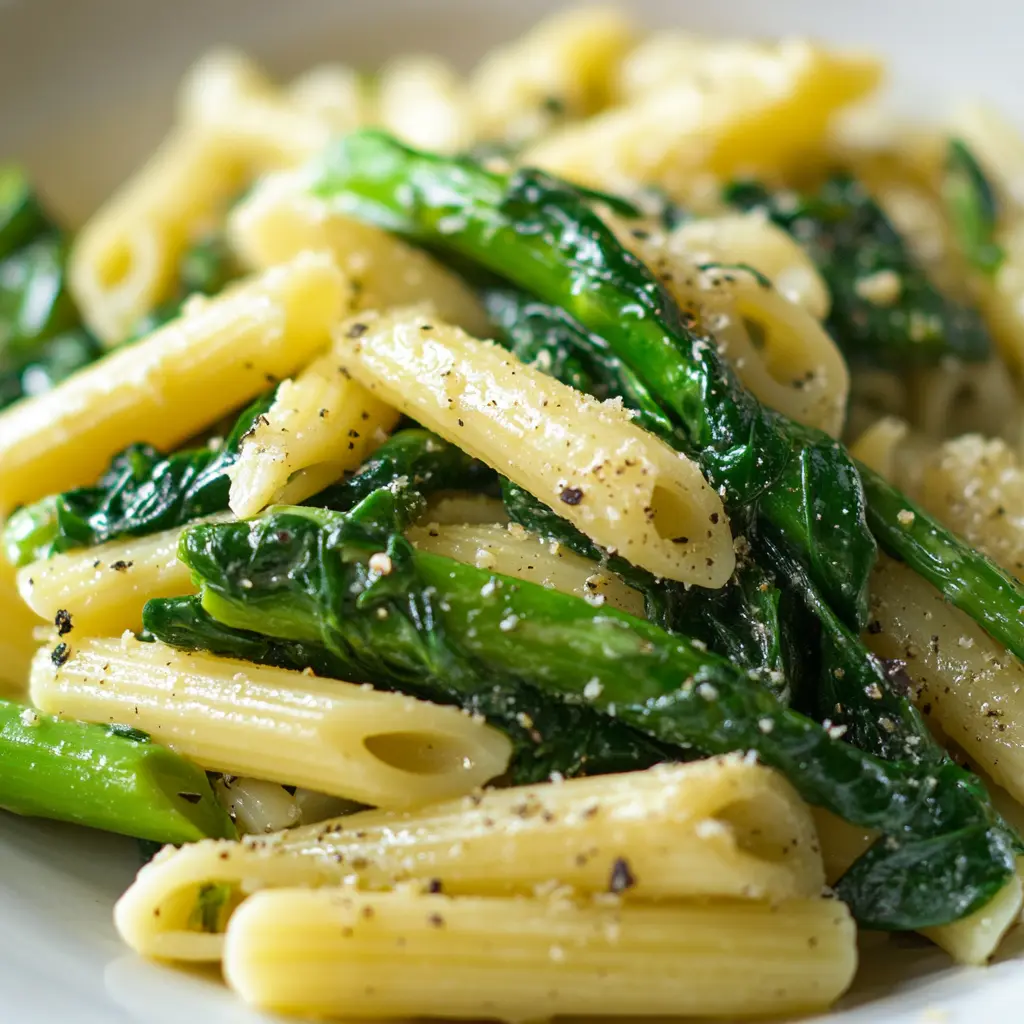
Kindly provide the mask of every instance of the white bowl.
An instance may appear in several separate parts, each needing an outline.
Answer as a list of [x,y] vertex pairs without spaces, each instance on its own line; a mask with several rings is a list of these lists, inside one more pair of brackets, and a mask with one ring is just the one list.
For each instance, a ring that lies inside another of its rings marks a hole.
[[[174,87],[183,70],[207,45],[238,44],[281,74],[293,73],[316,59],[335,58],[369,68],[394,52],[434,51],[468,65],[482,50],[521,31],[554,4],[539,0],[372,0],[33,0],[0,0],[0,155],[25,161],[59,212],[77,221],[86,215],[157,142],[169,121]],[[122,947],[113,930],[110,908],[139,865],[133,841],[0,814],[0,1021],[11,1024],[63,1021],[78,1024],[181,1024],[249,1024],[276,1019],[243,1008],[210,974],[189,973],[143,962]],[[713,4],[646,1],[623,4],[651,25],[675,24],[699,30],[759,35],[808,34],[851,46],[874,48],[891,62],[894,97],[899,105],[929,116],[957,97],[988,98],[1019,119],[1024,101],[1018,41],[1024,37],[1024,4],[1017,0],[773,0],[714,0]],[[988,969],[952,968],[944,954],[915,938],[865,937],[859,983],[835,1013],[815,1020],[848,1024],[1011,1024],[1024,1018],[1024,937],[1017,933]]]

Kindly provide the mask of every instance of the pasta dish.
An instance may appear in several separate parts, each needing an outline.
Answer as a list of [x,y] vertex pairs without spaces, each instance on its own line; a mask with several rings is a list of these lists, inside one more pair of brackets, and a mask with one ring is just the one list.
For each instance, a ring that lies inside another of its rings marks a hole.
[[118,933],[137,954],[166,962],[215,964],[242,1000],[265,1009],[321,1017],[534,1020],[563,1015],[751,1017],[826,1011],[855,981],[858,930],[918,933],[960,963],[986,964],[1024,908],[1024,417],[1024,138],[992,108],[968,103],[937,124],[903,123],[879,102],[879,61],[798,39],[755,43],[641,29],[611,9],[561,11],[461,74],[433,55],[400,55],[374,71],[324,64],[282,85],[234,50],[206,54],[182,82],[173,129],[154,156],[76,232],[57,224],[19,166],[0,168],[0,808],[137,838],[143,867],[113,910]]

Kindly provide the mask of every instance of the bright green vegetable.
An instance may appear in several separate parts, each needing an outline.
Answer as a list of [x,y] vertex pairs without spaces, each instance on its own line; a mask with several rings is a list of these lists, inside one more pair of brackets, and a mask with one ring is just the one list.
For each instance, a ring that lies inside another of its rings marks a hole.
[[981,317],[972,309],[943,296],[930,281],[884,213],[859,182],[847,175],[838,175],[826,181],[817,193],[771,192],[758,182],[733,182],[724,192],[725,201],[744,210],[762,209],[802,245],[814,261],[831,291],[832,307],[827,326],[849,360],[894,368],[935,363],[947,355],[970,361],[985,361],[991,352],[991,340]]
[[712,486],[722,489],[731,512],[759,500],[760,514],[772,523],[806,564],[833,604],[849,622],[864,622],[867,610],[867,584],[876,549],[864,521],[863,497],[857,475],[844,450],[823,434],[798,425],[763,407],[746,391],[721,357],[714,341],[697,333],[695,322],[686,320],[648,269],[621,245],[591,207],[592,197],[538,171],[523,170],[506,179],[465,160],[453,160],[416,152],[377,131],[358,131],[339,140],[328,149],[317,168],[313,190],[351,214],[439,249],[473,260],[570,315],[586,332],[601,338],[687,436],[687,450],[698,459]]
[[5,259],[16,250],[50,230],[53,226],[40,205],[37,195],[23,169],[15,165],[0,165],[0,260]]
[[24,397],[32,397],[50,390],[79,369],[90,364],[104,354],[103,346],[86,328],[78,327],[61,333],[34,346],[31,354],[25,355],[25,361],[5,371],[0,373],[0,409]]
[[[909,928],[952,920],[987,902],[1014,871],[1014,845],[973,776],[953,764],[882,760],[832,737],[824,727],[785,707],[745,672],[693,642],[618,611],[594,608],[584,600],[413,549],[400,535],[381,536],[393,496],[382,490],[363,503],[373,510],[344,515],[307,509],[283,510],[252,524],[196,524],[184,532],[180,554],[202,587],[202,607],[225,625],[323,646],[404,690],[435,699],[439,696],[485,714],[502,727],[512,715],[530,715],[530,726],[558,748],[578,744],[580,733],[550,734],[539,703],[557,698],[576,711],[590,714],[595,736],[630,727],[671,749],[710,753],[751,750],[787,775],[805,798],[857,824],[885,831],[888,845],[854,873],[846,894],[859,917],[878,927]],[[907,844],[929,840],[928,875],[891,872],[885,850],[899,857]],[[385,548],[391,564],[386,575],[369,567],[370,555]]]
[[0,806],[21,815],[61,820],[163,843],[184,843],[206,838],[235,838],[236,832],[226,812],[218,805],[203,771],[170,750],[153,743],[138,730],[61,720],[12,701],[0,701]]
[[907,564],[937,589],[952,604],[968,615],[996,640],[1019,658],[1024,659],[1024,584],[997,566],[988,558],[959,539],[923,509],[866,466],[861,465],[860,470],[868,500],[868,521],[883,550]]
[[218,448],[186,449],[165,457],[150,445],[134,444],[115,456],[105,474],[94,487],[77,488],[24,507],[12,515],[3,529],[4,549],[7,559],[16,567],[53,554],[129,536],[144,536],[228,509],[230,481],[227,472],[237,459],[243,438],[272,403],[275,389],[271,389],[248,407],[240,416],[231,432]]
[[953,137],[948,143],[946,164],[942,187],[942,195],[955,235],[964,254],[973,267],[987,274],[994,274],[1002,264],[1005,254],[994,239],[998,213],[998,207],[994,190],[966,144]]

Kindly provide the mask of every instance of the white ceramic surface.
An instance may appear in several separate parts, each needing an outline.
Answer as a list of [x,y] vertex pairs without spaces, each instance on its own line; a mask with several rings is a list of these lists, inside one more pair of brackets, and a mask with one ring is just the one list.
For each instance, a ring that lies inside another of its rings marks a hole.
[[[485,47],[515,34],[554,4],[541,0],[200,0],[0,0],[0,158],[24,158],[60,211],[79,219],[153,146],[168,123],[175,80],[202,48],[218,42],[240,45],[285,75],[313,60],[333,58],[371,66],[392,51],[438,51],[466,64]],[[0,1024],[181,1024],[259,1024],[277,1020],[243,1008],[210,976],[140,962],[119,945],[111,923],[111,905],[132,877],[138,861],[134,842],[53,824],[21,820],[0,812]],[[893,91],[899,105],[930,112],[956,96],[987,96],[1024,122],[1024,84],[1019,49],[1024,33],[1023,0],[718,0],[692,2],[621,2],[653,25],[680,24],[698,29],[770,35],[803,33],[878,50],[893,63]],[[826,1019],[834,1024],[1010,1024],[1024,1020],[1024,936],[1014,937],[989,969],[951,969],[943,954],[919,940],[872,937],[864,941],[862,977],[839,1011]]]

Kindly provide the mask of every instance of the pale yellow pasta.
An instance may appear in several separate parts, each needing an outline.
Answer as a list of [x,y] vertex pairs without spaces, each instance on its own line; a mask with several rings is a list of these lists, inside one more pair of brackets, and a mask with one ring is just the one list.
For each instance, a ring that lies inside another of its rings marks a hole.
[[301,821],[301,809],[293,793],[280,784],[259,779],[222,774],[213,781],[213,791],[218,801],[228,812],[240,835],[260,835],[294,827]]
[[601,545],[660,576],[709,587],[721,587],[731,576],[735,561],[728,521],[719,495],[709,487],[695,464],[631,422],[621,403],[600,403],[521,363],[495,345],[477,340],[431,316],[402,311],[382,318],[363,314],[338,326],[335,337],[346,342],[345,367],[370,390],[533,493]]
[[405,808],[467,793],[505,771],[511,747],[506,736],[460,710],[332,679],[201,653],[183,652],[159,643],[143,643],[127,637],[118,640],[86,639],[76,642],[72,636],[68,661],[56,667],[44,647],[33,662],[31,689],[33,703],[46,712],[85,721],[129,723],[207,769],[304,787],[381,807]]
[[363,888],[385,889],[405,880],[432,883],[453,894],[494,895],[545,893],[568,888],[578,893],[606,893],[616,872],[630,880],[628,899],[730,898],[779,900],[817,896],[824,878],[809,812],[782,776],[735,755],[682,765],[663,765],[644,772],[488,791],[459,800],[402,813],[370,811],[239,843],[210,841],[163,853],[143,870],[116,907],[115,920],[122,937],[142,955],[191,960],[214,959],[220,955],[219,936],[198,935],[188,927],[192,909],[203,885],[223,884],[249,891],[266,887],[335,885],[349,879]]
[[15,586],[14,571],[0,554],[0,695],[19,695],[25,688],[28,679],[29,667],[37,646],[32,631],[40,624],[38,618],[22,602]]
[[469,148],[473,141],[473,128],[470,95],[465,83],[449,64],[437,57],[426,55],[410,55],[393,59],[381,70],[378,87],[378,117],[381,125],[398,138],[415,147],[445,153],[455,153]]
[[421,251],[376,227],[352,219],[325,201],[309,194],[307,174],[301,172],[272,174],[229,216],[228,230],[234,248],[250,267],[262,269],[290,259],[302,251],[312,249],[328,252],[353,283],[356,309],[385,309],[397,305],[430,302],[442,317],[473,333],[486,333],[489,321],[474,294],[461,279]]
[[182,252],[198,230],[214,223],[214,219],[245,181],[245,166],[231,153],[203,132],[187,129],[175,130],[151,159],[88,220],[71,247],[68,268],[70,288],[88,326],[108,345],[120,342],[130,335],[144,314],[168,296]]
[[429,526],[496,524],[507,525],[509,520],[504,504],[500,499],[473,492],[441,492],[428,499],[424,510],[418,521],[418,525]]
[[523,162],[587,184],[616,189],[640,182],[660,184],[672,193],[681,193],[702,174],[724,177],[743,172],[775,173],[796,162],[805,151],[821,143],[834,112],[873,89],[880,77],[879,65],[872,59],[830,53],[802,40],[771,44],[711,44],[739,54],[727,74],[710,76],[684,61],[679,66],[679,75],[660,88],[640,94],[635,100],[550,134],[522,155]]
[[434,525],[414,527],[406,534],[415,547],[473,565],[485,570],[530,581],[552,589],[581,596],[596,606],[607,605],[640,617],[644,617],[644,601],[642,595],[596,563],[580,556],[561,545],[547,542],[515,525],[507,526],[493,523],[482,525]]
[[520,141],[532,138],[563,119],[590,116],[608,103],[613,71],[633,40],[634,28],[622,14],[610,8],[586,7],[562,12],[545,19],[518,40],[490,52],[477,67],[470,82],[477,132],[482,137]]
[[824,320],[830,311],[831,297],[822,277],[804,250],[787,232],[775,225],[761,212],[753,211],[745,214],[732,214],[689,220],[673,230],[668,237],[669,248],[685,253],[696,264],[705,264],[715,262],[733,264],[743,263],[753,267],[771,280],[779,293],[802,307],[818,320]]
[[878,419],[849,446],[850,454],[889,481],[896,482],[898,478],[897,451],[909,434],[909,426],[903,419],[891,416],[884,416]]
[[917,486],[916,496],[923,506],[945,525],[1017,577],[1024,577],[1024,474],[1015,451],[1000,439],[988,439],[976,434],[957,438],[940,445],[923,464]]
[[84,369],[45,394],[15,404],[0,415],[0,515],[25,502],[78,485],[94,483],[113,455],[133,442],[147,441],[163,451],[172,449],[266,389],[268,378],[285,378],[329,345],[329,327],[344,310],[342,276],[327,257],[307,253],[231,288],[213,300],[194,299],[179,318],[144,339]]
[[337,355],[330,351],[313,362],[293,378],[280,383],[271,407],[256,421],[241,445],[238,459],[228,472],[231,479],[230,508],[240,518],[252,517],[273,502],[293,503],[301,500],[358,467],[383,440],[398,420],[400,414],[339,370]]
[[348,132],[375,120],[375,108],[365,76],[346,66],[338,64],[319,65],[300,75],[289,84],[286,94],[299,110],[311,115],[337,133]]
[[188,595],[196,592],[189,568],[176,557],[182,527],[169,530],[139,538],[131,538],[56,555],[25,566],[18,573],[18,588],[24,603],[43,619],[53,621],[60,608],[70,613],[76,639],[83,635],[102,636],[119,635],[125,630],[139,631],[142,627],[142,609],[149,599]]
[[[982,965],[994,954],[1006,933],[1019,919],[1023,903],[1021,875],[1024,860],[1018,858],[1018,869],[1009,882],[987,903],[967,916],[949,924],[921,929],[921,933],[942,948],[958,963]],[[828,883],[832,884],[878,839],[878,834],[852,825],[820,808],[812,808],[819,837]]]
[[760,1016],[825,1009],[850,985],[856,966],[855,926],[845,906],[837,901],[809,900],[779,904],[729,903],[606,906],[505,898],[453,897],[406,892],[369,894],[340,889],[261,891],[242,904],[229,923],[224,956],[225,979],[248,1002],[263,1009],[368,1018],[420,1016],[517,1020],[564,1015],[682,1016]]
[[881,556],[871,580],[871,627],[864,636],[868,646],[879,656],[904,660],[914,686],[911,695],[916,705],[999,784],[1018,800],[1024,799],[1024,667],[965,614],[952,606],[928,583],[906,566]]
[[186,76],[179,93],[178,112],[181,123],[214,139],[247,167],[251,175],[276,167],[294,166],[324,148],[333,133],[332,118],[298,103],[279,90],[249,58],[233,49],[211,51],[195,64]]
[[683,310],[694,311],[705,328],[711,332],[743,383],[764,403],[798,421],[838,435],[842,428],[849,388],[849,374],[845,361],[831,337],[811,313],[744,268],[702,263],[700,248],[690,251],[691,236],[641,233],[639,238],[628,230],[628,222],[614,225],[625,243],[650,267]]

